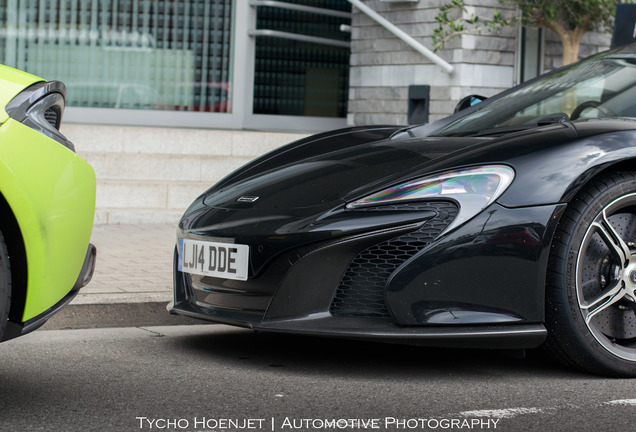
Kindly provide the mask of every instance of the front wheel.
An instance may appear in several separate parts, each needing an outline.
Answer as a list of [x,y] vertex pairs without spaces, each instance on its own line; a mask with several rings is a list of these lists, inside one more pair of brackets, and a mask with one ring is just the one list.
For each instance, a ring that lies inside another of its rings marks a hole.
[[548,268],[546,299],[546,323],[549,333],[546,345],[549,351],[567,364],[594,373],[613,376],[636,376],[636,173],[617,173],[594,180],[583,189],[568,207],[562,218],[553,241]]
[[8,250],[3,237],[2,232],[0,232],[0,342],[3,338],[7,323],[10,303],[11,295],[11,278],[9,258]]

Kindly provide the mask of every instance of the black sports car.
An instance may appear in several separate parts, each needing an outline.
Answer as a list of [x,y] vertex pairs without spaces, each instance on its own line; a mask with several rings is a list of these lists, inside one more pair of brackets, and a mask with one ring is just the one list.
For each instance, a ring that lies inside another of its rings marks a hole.
[[[358,127],[315,135],[273,151],[235,171],[199,197],[185,213],[178,227],[172,312],[259,330],[372,339],[434,346],[530,348],[545,344],[558,358],[577,368],[608,375],[636,377],[636,45],[599,54],[516,87],[440,121],[410,128],[392,126]],[[470,97],[459,106],[472,104]]]

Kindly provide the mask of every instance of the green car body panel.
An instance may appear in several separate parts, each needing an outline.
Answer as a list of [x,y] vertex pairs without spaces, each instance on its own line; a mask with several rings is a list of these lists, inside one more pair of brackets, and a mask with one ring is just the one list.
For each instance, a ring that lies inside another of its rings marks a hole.
[[[92,167],[74,152],[47,136],[9,117],[3,108],[0,113],[0,192],[10,208],[18,224],[26,256],[27,278],[22,322],[25,322],[44,313],[66,296],[73,288],[82,269],[89,245],[93,222],[95,205],[95,174]],[[0,67],[0,102],[3,107],[14,97],[27,87],[43,80],[32,75],[7,67]]]
[[[42,79],[36,76],[4,65],[0,65],[0,102],[4,108],[9,101],[27,87],[35,83],[43,81]],[[0,123],[4,124],[9,119],[8,115],[3,108],[0,112]]]

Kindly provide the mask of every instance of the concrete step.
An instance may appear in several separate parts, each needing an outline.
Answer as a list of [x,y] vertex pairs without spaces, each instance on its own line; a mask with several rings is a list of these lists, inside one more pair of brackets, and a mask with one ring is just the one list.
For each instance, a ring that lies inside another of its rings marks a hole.
[[152,180],[118,180],[100,179],[97,184],[97,191],[100,207],[115,209],[137,208],[183,210],[197,197],[211,186],[212,182],[207,181],[203,182],[166,181]]
[[168,224],[176,226],[185,210],[140,208],[111,208],[96,206],[94,224]]
[[215,182],[219,180],[230,172],[250,161],[252,158],[248,157],[192,155],[156,154],[91,152],[81,155],[93,166],[98,180],[125,180],[144,181],[148,180],[175,181]]
[[75,144],[79,155],[90,152],[134,153],[151,154],[229,156],[253,158],[286,144],[306,136],[305,134],[221,130],[213,129],[163,128],[120,126],[63,124],[62,132]]
[[301,134],[174,128],[162,128],[65,124],[62,131],[75,145],[78,153],[94,167],[97,179],[97,195],[95,224],[125,224],[164,223],[175,224],[192,201],[212,185],[240,166],[261,155],[305,136]]

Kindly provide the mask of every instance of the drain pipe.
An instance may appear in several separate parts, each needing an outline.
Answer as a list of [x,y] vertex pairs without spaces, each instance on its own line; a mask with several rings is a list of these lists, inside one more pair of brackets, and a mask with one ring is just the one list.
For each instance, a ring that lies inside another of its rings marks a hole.
[[441,67],[446,72],[451,76],[454,72],[454,67],[424,46],[419,42],[383,17],[366,5],[360,0],[348,0],[351,4],[389,31],[420,53]]

